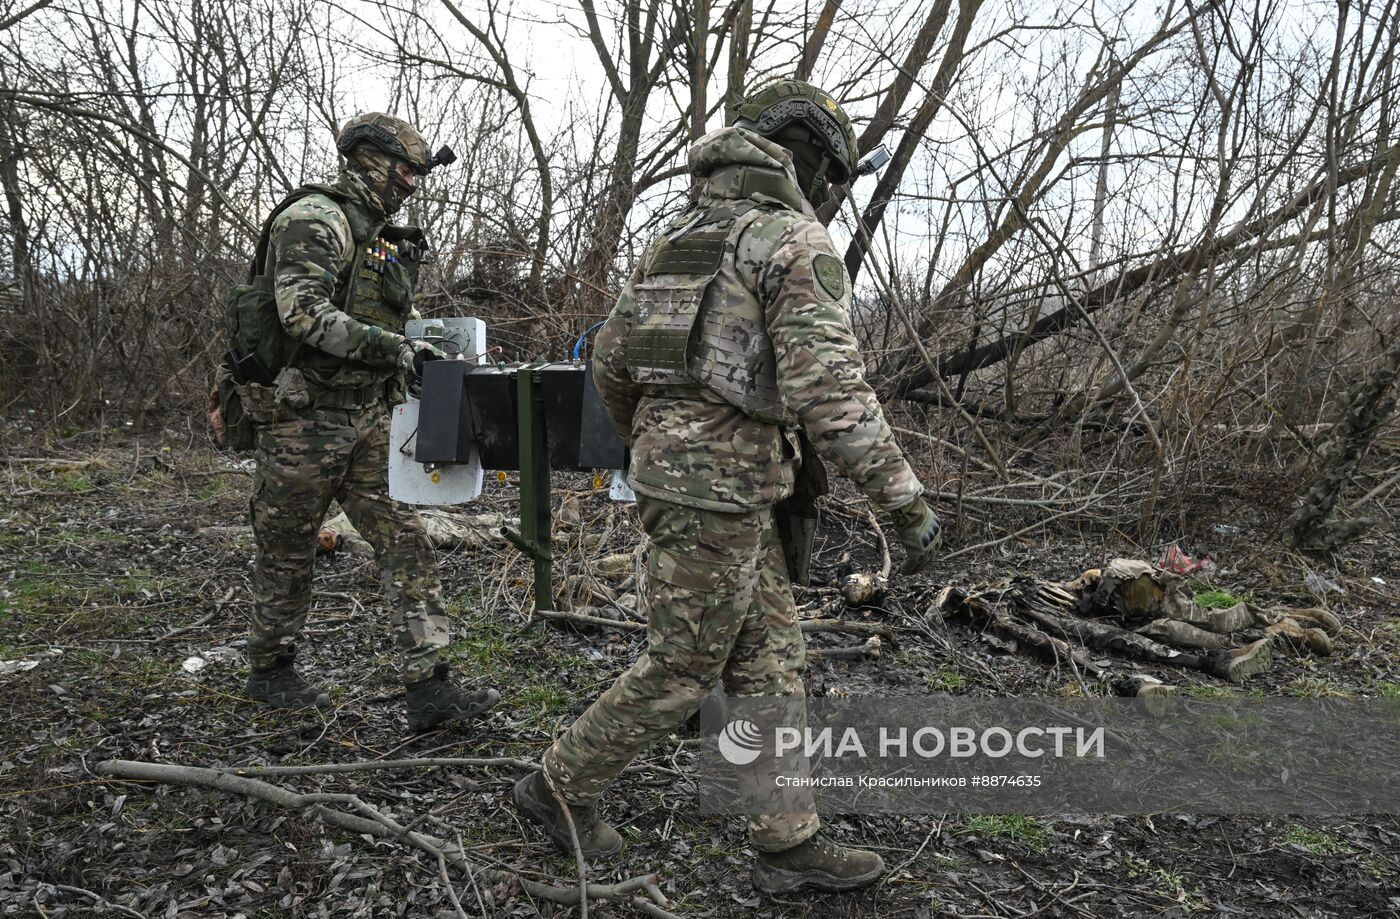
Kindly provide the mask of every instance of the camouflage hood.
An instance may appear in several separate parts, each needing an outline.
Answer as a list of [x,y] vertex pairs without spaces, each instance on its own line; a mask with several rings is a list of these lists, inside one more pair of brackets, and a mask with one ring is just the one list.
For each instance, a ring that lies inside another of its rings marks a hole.
[[355,197],[378,218],[383,219],[389,215],[379,195],[371,188],[369,180],[365,174],[353,168],[344,168],[339,173],[334,184]]
[[777,182],[779,187],[785,186],[783,194],[771,195],[796,210],[815,216],[811,208],[799,191],[791,153],[780,145],[746,129],[726,127],[711,132],[698,140],[688,153],[688,167],[692,175],[703,180],[701,194],[712,197],[729,199],[749,197],[752,192],[752,177],[760,176]]

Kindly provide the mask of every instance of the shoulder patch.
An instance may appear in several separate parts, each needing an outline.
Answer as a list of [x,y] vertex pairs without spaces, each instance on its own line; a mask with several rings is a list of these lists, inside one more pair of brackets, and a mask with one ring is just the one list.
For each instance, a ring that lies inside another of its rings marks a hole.
[[813,271],[822,289],[834,300],[838,300],[845,294],[844,268],[841,262],[834,256],[824,253],[818,253],[812,256]]

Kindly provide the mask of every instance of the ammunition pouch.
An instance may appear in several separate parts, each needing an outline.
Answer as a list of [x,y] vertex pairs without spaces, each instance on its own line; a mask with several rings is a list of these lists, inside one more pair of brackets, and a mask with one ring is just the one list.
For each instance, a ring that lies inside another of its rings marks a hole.
[[249,452],[254,448],[256,437],[256,421],[247,413],[241,385],[236,382],[232,369],[226,363],[220,363],[215,371],[210,418],[212,435],[217,446],[240,454]]
[[278,371],[290,363],[299,349],[299,342],[286,333],[278,313],[270,277],[259,277],[250,282],[236,285],[229,290],[226,306],[227,333],[230,346],[225,362],[238,383],[252,383],[270,385]]

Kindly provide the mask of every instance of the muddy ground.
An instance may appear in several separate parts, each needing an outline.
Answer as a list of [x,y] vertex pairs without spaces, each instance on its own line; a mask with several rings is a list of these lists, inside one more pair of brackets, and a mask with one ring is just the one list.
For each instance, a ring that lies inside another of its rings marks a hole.
[[[185,430],[135,438],[110,431],[12,437],[0,462],[8,479],[0,501],[0,668],[0,887],[0,915],[62,917],[455,917],[435,861],[389,842],[371,843],[308,817],[222,793],[103,779],[93,764],[114,757],[187,765],[300,764],[414,757],[514,756],[531,759],[616,676],[641,646],[638,633],[525,622],[528,569],[518,554],[497,545],[439,553],[456,636],[450,654],[459,673],[501,687],[503,702],[483,723],[416,735],[407,733],[393,652],[371,562],[343,551],[320,556],[305,669],[330,686],[335,705],[327,715],[271,713],[244,701],[242,651],[252,547],[245,525],[249,476]],[[592,868],[597,883],[655,871],[675,913],[688,916],[1177,916],[1215,913],[1256,917],[1400,915],[1400,822],[1396,818],[904,816],[829,819],[839,837],[876,847],[895,869],[878,887],[857,894],[779,899],[757,896],[747,880],[751,857],[740,820],[696,815],[688,785],[643,770],[624,777],[604,810],[628,839],[621,856]],[[1171,531],[1144,548],[1131,540],[1120,515],[1082,514],[939,565],[923,583],[899,585],[877,611],[834,610],[838,616],[885,622],[899,640],[877,660],[815,663],[809,692],[1070,695],[1080,690],[1068,674],[995,648],[970,632],[928,617],[931,586],[1026,571],[1060,579],[1114,555],[1155,557],[1167,540],[1214,556],[1222,565],[1205,586],[1272,603],[1325,601],[1348,626],[1331,658],[1288,657],[1241,689],[1200,674],[1154,671],[1197,695],[1400,696],[1400,612],[1395,601],[1400,545],[1388,529],[1352,547],[1341,561],[1306,559],[1278,548],[1278,488],[1244,473],[1170,506]],[[507,767],[425,769],[277,780],[296,791],[350,791],[401,820],[458,832],[481,860],[496,860],[572,884],[575,866],[517,823],[505,794],[518,772]],[[558,476],[556,492],[576,495],[580,523],[560,531],[569,563],[631,550],[637,535],[630,509],[610,503],[585,475]],[[825,513],[817,570],[822,578],[878,564],[877,542],[854,495],[843,491]],[[994,505],[948,512],[950,550],[998,539],[1022,525]],[[560,915],[566,912],[499,885],[476,895],[457,877],[467,915]],[[693,736],[661,743],[645,761],[666,768],[685,761]],[[492,481],[477,509],[512,512],[515,484]],[[592,915],[638,915],[631,906],[592,903]],[[802,599],[814,609],[833,593],[816,589]],[[816,646],[850,644],[850,637],[820,635]],[[197,654],[209,663],[192,674],[181,665]]]

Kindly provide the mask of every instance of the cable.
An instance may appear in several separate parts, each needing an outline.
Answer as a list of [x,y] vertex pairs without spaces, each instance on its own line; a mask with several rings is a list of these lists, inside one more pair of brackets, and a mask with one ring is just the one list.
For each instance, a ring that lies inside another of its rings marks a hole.
[[585,330],[580,336],[573,347],[572,354],[572,359],[576,361],[579,360],[582,346],[584,342],[590,334],[602,326],[606,321],[605,319],[594,324]]

